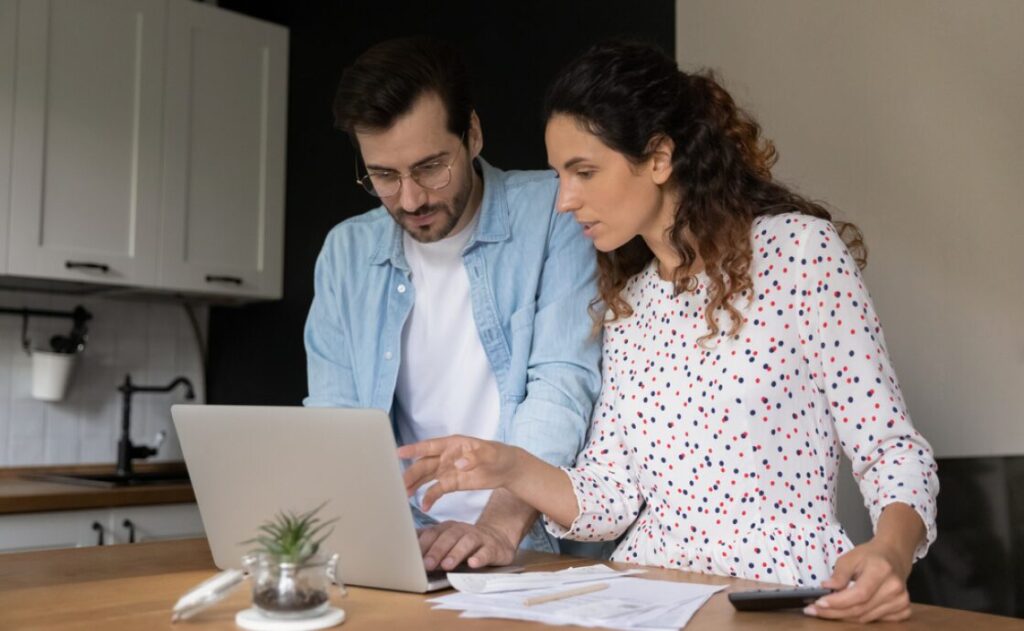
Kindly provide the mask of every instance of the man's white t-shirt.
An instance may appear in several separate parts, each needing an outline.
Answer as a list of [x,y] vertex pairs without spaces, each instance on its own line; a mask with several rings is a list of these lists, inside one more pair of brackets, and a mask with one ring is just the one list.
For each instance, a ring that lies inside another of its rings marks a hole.
[[[403,330],[401,358],[396,389],[396,416],[399,434],[404,444],[455,434],[461,434],[491,440],[497,436],[500,406],[497,382],[482,345],[472,312],[469,279],[462,260],[462,252],[474,231],[480,215],[479,210],[473,220],[458,233],[433,243],[421,243],[404,234],[404,249],[415,291],[414,305]],[[475,523],[490,496],[490,491],[464,491],[446,495],[431,508],[429,515],[440,521],[454,520]],[[426,490],[422,487],[417,493],[417,504]]]

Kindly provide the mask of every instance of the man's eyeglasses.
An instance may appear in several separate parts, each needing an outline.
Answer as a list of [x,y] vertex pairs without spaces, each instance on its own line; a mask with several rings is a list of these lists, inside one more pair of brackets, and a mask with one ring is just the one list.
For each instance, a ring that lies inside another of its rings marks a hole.
[[452,174],[451,169],[463,146],[464,134],[460,139],[458,149],[450,161],[446,162],[438,160],[415,166],[405,175],[397,171],[385,170],[370,172],[360,178],[358,174],[358,158],[356,164],[356,183],[360,185],[371,195],[382,198],[391,197],[400,193],[403,177],[409,177],[421,187],[430,190],[440,190],[447,186],[451,181]]

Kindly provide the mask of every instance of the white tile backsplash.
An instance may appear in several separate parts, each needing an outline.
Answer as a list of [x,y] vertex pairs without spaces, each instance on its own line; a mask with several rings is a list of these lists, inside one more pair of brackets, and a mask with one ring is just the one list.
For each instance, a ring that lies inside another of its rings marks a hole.
[[[94,315],[90,322],[87,349],[79,356],[66,398],[60,402],[42,402],[31,398],[31,359],[21,348],[21,317],[0,314],[0,466],[10,466],[115,462],[121,419],[121,395],[116,389],[129,372],[135,384],[163,386],[181,374],[193,382],[198,403],[204,401],[201,355],[187,316],[181,304],[164,301],[125,300],[0,290],[0,307],[69,310],[80,304]],[[168,437],[158,455],[149,460],[182,460],[182,456],[170,416],[170,405],[185,401],[183,388],[171,392],[134,394],[132,401],[132,440],[138,444],[150,444],[157,431],[168,430]],[[71,329],[71,319],[30,318],[29,335],[35,347],[48,348],[50,335],[66,335]],[[207,335],[208,308],[195,307],[204,340]]]

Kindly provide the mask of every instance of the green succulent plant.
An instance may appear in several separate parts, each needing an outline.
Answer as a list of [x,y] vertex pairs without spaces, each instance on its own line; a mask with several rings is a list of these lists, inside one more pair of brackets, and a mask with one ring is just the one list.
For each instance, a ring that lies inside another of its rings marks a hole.
[[263,524],[258,529],[259,535],[241,543],[246,544],[256,544],[255,552],[262,552],[275,558],[281,563],[301,564],[316,554],[324,540],[332,533],[332,529],[323,534],[324,529],[336,522],[337,518],[326,521],[321,520],[317,515],[327,502],[310,511],[297,515],[291,512],[279,512],[274,519]]

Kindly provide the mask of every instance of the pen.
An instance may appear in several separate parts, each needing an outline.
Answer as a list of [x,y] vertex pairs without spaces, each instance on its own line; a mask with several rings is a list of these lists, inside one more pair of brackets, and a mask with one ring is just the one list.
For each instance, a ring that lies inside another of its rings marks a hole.
[[563,599],[575,596],[587,594],[603,590],[610,586],[606,583],[598,583],[594,584],[554,593],[527,598],[524,602],[524,606],[533,606]]
[[246,574],[236,569],[230,569],[219,573],[204,581],[180,598],[174,606],[172,612],[172,623],[187,619],[225,597],[245,580]]

